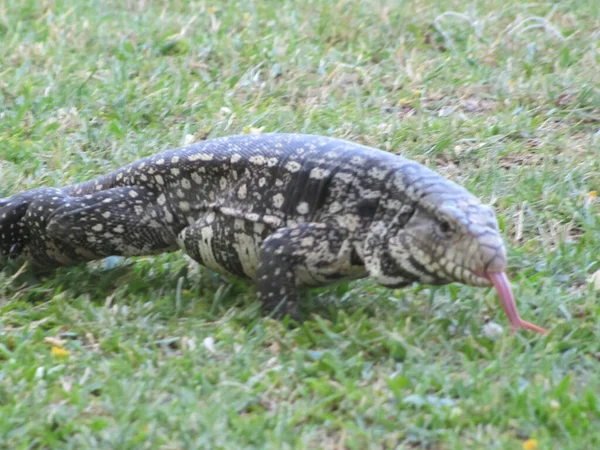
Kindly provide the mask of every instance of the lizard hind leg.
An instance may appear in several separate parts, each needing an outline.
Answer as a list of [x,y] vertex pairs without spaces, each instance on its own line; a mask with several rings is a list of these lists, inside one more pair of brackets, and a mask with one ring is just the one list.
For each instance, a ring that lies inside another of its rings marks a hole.
[[126,186],[109,189],[80,197],[72,197],[59,208],[53,211],[48,222],[46,232],[47,245],[45,251],[53,254],[56,259],[63,259],[74,263],[98,259],[108,256],[135,256],[155,254],[177,250],[176,237],[178,228],[182,228],[170,209],[164,195],[156,193],[146,188],[138,186]]

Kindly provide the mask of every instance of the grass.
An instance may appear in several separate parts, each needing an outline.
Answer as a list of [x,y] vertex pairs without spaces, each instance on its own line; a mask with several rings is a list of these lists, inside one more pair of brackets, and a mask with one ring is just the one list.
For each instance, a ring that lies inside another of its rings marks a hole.
[[[523,317],[552,330],[545,338],[524,332],[512,337],[493,291],[454,285],[433,290],[422,286],[392,292],[365,281],[312,293],[315,315],[300,328],[262,318],[250,288],[218,279],[177,254],[125,261],[112,268],[104,263],[66,269],[40,282],[14,277],[15,269],[0,272],[0,449],[230,449],[234,448],[405,449],[600,449],[600,291],[587,281],[600,270],[600,203],[593,194],[600,185],[600,3],[586,0],[526,3],[517,0],[455,1],[279,1],[0,0],[0,197],[41,185],[60,185],[85,180],[143,156],[192,141],[256,129],[333,135],[397,152],[429,165],[494,205],[510,249],[510,273]],[[485,331],[485,322],[501,323],[505,331],[495,338]]]

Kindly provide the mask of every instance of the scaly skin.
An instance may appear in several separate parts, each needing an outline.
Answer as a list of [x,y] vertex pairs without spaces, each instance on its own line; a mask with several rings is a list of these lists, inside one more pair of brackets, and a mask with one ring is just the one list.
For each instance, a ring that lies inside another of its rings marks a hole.
[[513,327],[539,328],[520,320],[498,275],[506,270],[505,248],[492,210],[463,188],[419,164],[396,155],[338,139],[310,135],[268,134],[219,138],[154,155],[86,183],[59,188],[34,189],[0,201],[0,254],[22,255],[38,268],[69,265],[113,255],[134,256],[173,251],[180,248],[201,264],[219,272],[253,280],[267,312],[297,316],[298,288],[324,285],[340,280],[369,276],[387,287],[402,287],[414,282],[436,285],[458,282],[478,286],[497,285]]

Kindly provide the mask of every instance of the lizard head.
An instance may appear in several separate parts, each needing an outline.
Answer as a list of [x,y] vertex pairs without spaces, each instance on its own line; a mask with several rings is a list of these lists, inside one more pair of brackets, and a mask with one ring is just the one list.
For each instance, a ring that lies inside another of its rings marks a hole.
[[432,285],[441,285],[457,282],[474,286],[495,286],[513,329],[523,327],[542,332],[546,331],[522,320],[518,314],[508,279],[505,274],[507,264],[506,250],[493,209],[484,204],[462,187],[415,163],[405,168],[392,178],[380,203],[381,212],[378,220],[374,221],[364,246],[364,262],[369,275],[383,285],[389,287],[400,287],[415,282]]

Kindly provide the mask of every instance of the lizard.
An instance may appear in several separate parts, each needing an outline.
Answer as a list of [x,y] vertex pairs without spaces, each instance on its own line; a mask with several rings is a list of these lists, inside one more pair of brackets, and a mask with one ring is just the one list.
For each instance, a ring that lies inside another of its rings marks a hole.
[[152,155],[92,180],[63,187],[40,187],[0,199],[0,255],[27,260],[37,269],[67,266],[115,255],[129,257],[182,250],[200,264],[219,273],[253,281],[264,312],[279,317],[299,318],[299,297],[301,289],[367,277],[388,288],[401,288],[412,284],[443,285],[455,282],[475,286],[494,286],[514,332],[520,327],[544,333],[545,329],[520,319],[506,272],[507,266],[506,248],[493,209],[461,186],[421,164],[398,155],[345,140],[317,135],[267,133],[219,137]]

